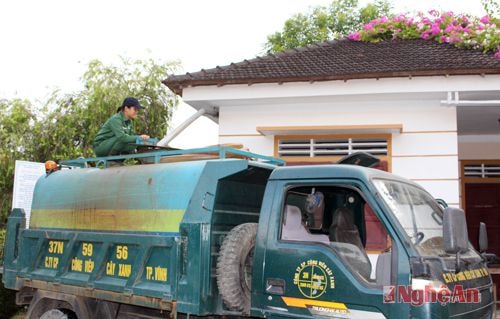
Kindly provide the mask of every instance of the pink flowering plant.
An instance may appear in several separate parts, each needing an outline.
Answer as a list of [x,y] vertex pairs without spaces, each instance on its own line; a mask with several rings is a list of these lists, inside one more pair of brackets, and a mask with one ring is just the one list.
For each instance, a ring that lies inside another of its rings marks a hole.
[[420,38],[428,40],[433,40],[443,43],[449,43],[459,47],[481,50],[486,53],[494,53],[496,57],[500,57],[500,19],[493,18],[486,16],[481,18],[464,15],[458,15],[451,12],[439,12],[435,10],[431,10],[426,14],[420,13],[415,17],[410,17],[404,14],[389,18],[383,17],[375,19],[364,25],[363,30],[348,35],[348,38],[357,41],[377,42],[388,39],[415,39]]

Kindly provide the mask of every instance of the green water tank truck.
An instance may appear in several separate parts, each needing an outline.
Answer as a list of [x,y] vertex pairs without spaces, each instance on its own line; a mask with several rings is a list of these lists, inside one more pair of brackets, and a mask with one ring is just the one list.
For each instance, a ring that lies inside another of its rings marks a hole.
[[[17,290],[17,304],[29,305],[27,318],[160,318],[171,317],[343,318],[494,318],[492,282],[486,266],[486,254],[476,252],[467,239],[464,212],[455,208],[443,208],[423,188],[408,180],[379,170],[351,165],[279,166],[280,160],[239,150],[217,147],[187,151],[169,151],[123,156],[150,157],[154,164],[108,167],[107,161],[118,158],[84,159],[62,162],[64,169],[49,172],[38,180],[34,191],[29,227],[23,209],[14,209],[8,219],[3,278],[4,287]],[[443,296],[456,290],[469,292],[451,300],[420,298],[422,291]],[[217,153],[218,157],[186,161],[181,157],[208,152]],[[98,167],[84,167],[94,160]]]

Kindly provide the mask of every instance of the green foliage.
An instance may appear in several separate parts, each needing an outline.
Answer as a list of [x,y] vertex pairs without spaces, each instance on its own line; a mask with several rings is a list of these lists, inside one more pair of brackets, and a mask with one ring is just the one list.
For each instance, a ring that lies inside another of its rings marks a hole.
[[300,13],[295,15],[286,21],[282,31],[269,35],[264,49],[269,53],[279,52],[294,48],[299,47],[318,42],[335,39],[353,32],[357,30],[365,23],[370,21],[379,16],[391,15],[391,4],[386,0],[377,0],[362,7],[360,7],[358,0],[334,0],[328,7],[320,6],[313,8],[309,13],[305,14]]
[[141,110],[139,117],[135,122],[135,131],[139,133],[157,137],[163,137],[171,119],[173,110],[177,104],[177,98],[160,82],[164,77],[175,70],[178,64],[172,63],[159,65],[152,60],[140,60],[132,61],[122,58],[120,66],[106,65],[96,60],[92,61],[83,77],[85,89],[75,94],[65,95],[55,92],[46,104],[45,109],[55,109],[47,115],[47,120],[39,123],[38,129],[41,142],[37,152],[44,160],[50,158],[57,160],[82,156],[88,157],[93,156],[92,147],[93,139],[101,126],[119,108],[125,96],[134,96],[140,100],[145,109]]
[[[3,286],[1,282],[1,274],[0,277],[0,318],[9,318],[15,314],[19,309],[15,304],[15,291],[6,289]],[[5,229],[0,229],[0,267],[2,264],[4,248],[5,234],[6,233]]]
[[138,98],[145,109],[140,112],[139,117],[135,122],[135,132],[161,138],[165,135],[172,113],[178,102],[176,96],[161,83],[162,79],[176,70],[178,63],[157,63],[151,59],[133,61],[122,58],[118,65],[105,65],[98,60],[91,61],[82,79],[84,88],[78,92],[67,94],[56,91],[45,101],[35,108],[28,100],[15,99],[11,100],[0,100],[0,229],[11,209],[13,180],[15,160],[25,160],[43,162],[50,159],[55,161],[82,156],[87,157],[94,156],[92,149],[92,142],[101,125],[115,112],[126,96],[133,96]]
[[489,16],[493,18],[500,18],[500,4],[498,0],[481,0],[481,3],[483,7],[488,15]]
[[30,160],[34,158],[33,150],[36,140],[32,130],[36,120],[31,103],[28,100],[15,99],[11,100],[1,100],[0,103],[0,228],[1,228],[11,207],[15,159],[25,159]]
[[419,39],[433,40],[443,43],[449,43],[459,47],[482,50],[485,53],[493,53],[496,58],[500,57],[500,34],[498,31],[498,25],[500,25],[500,19],[494,18],[487,15],[480,18],[461,14],[455,14],[451,11],[443,12],[439,12],[436,10],[431,10],[427,13],[420,13],[415,17],[410,17],[403,14],[392,18],[383,17],[375,19],[364,25],[363,30],[352,33],[347,37],[356,41],[365,41],[375,43],[383,40],[394,39]]

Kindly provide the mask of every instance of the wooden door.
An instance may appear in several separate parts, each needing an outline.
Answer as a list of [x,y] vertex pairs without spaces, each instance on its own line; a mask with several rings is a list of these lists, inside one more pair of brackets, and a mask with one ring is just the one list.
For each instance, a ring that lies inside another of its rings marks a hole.
[[487,227],[489,248],[487,252],[496,254],[497,258],[494,264],[489,265],[496,268],[490,268],[493,281],[495,284],[498,296],[500,285],[500,275],[497,271],[499,266],[498,262],[500,254],[500,238],[499,234],[500,228],[500,183],[465,183],[466,209],[466,214],[469,238],[475,248],[479,251],[478,241],[479,229],[479,223],[482,222],[486,223]]
[[488,252],[494,253],[500,256],[500,236],[498,235],[500,232],[500,183],[465,183],[466,209],[466,213],[468,228],[468,234],[471,241],[475,248],[478,250],[478,245],[479,223],[482,222],[486,223],[488,233],[489,247]]

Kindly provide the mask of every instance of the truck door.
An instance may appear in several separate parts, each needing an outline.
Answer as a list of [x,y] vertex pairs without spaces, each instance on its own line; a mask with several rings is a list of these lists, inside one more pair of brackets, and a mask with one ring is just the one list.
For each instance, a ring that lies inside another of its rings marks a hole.
[[[301,317],[350,318],[388,318],[398,305],[384,303],[383,288],[395,283],[395,257],[392,238],[377,216],[377,208],[370,204],[361,190],[361,185],[350,182],[331,185],[306,183],[283,185],[285,190],[279,204],[274,205],[273,212],[270,216],[263,273],[263,312],[272,317]],[[401,318],[406,309],[397,309]]]

